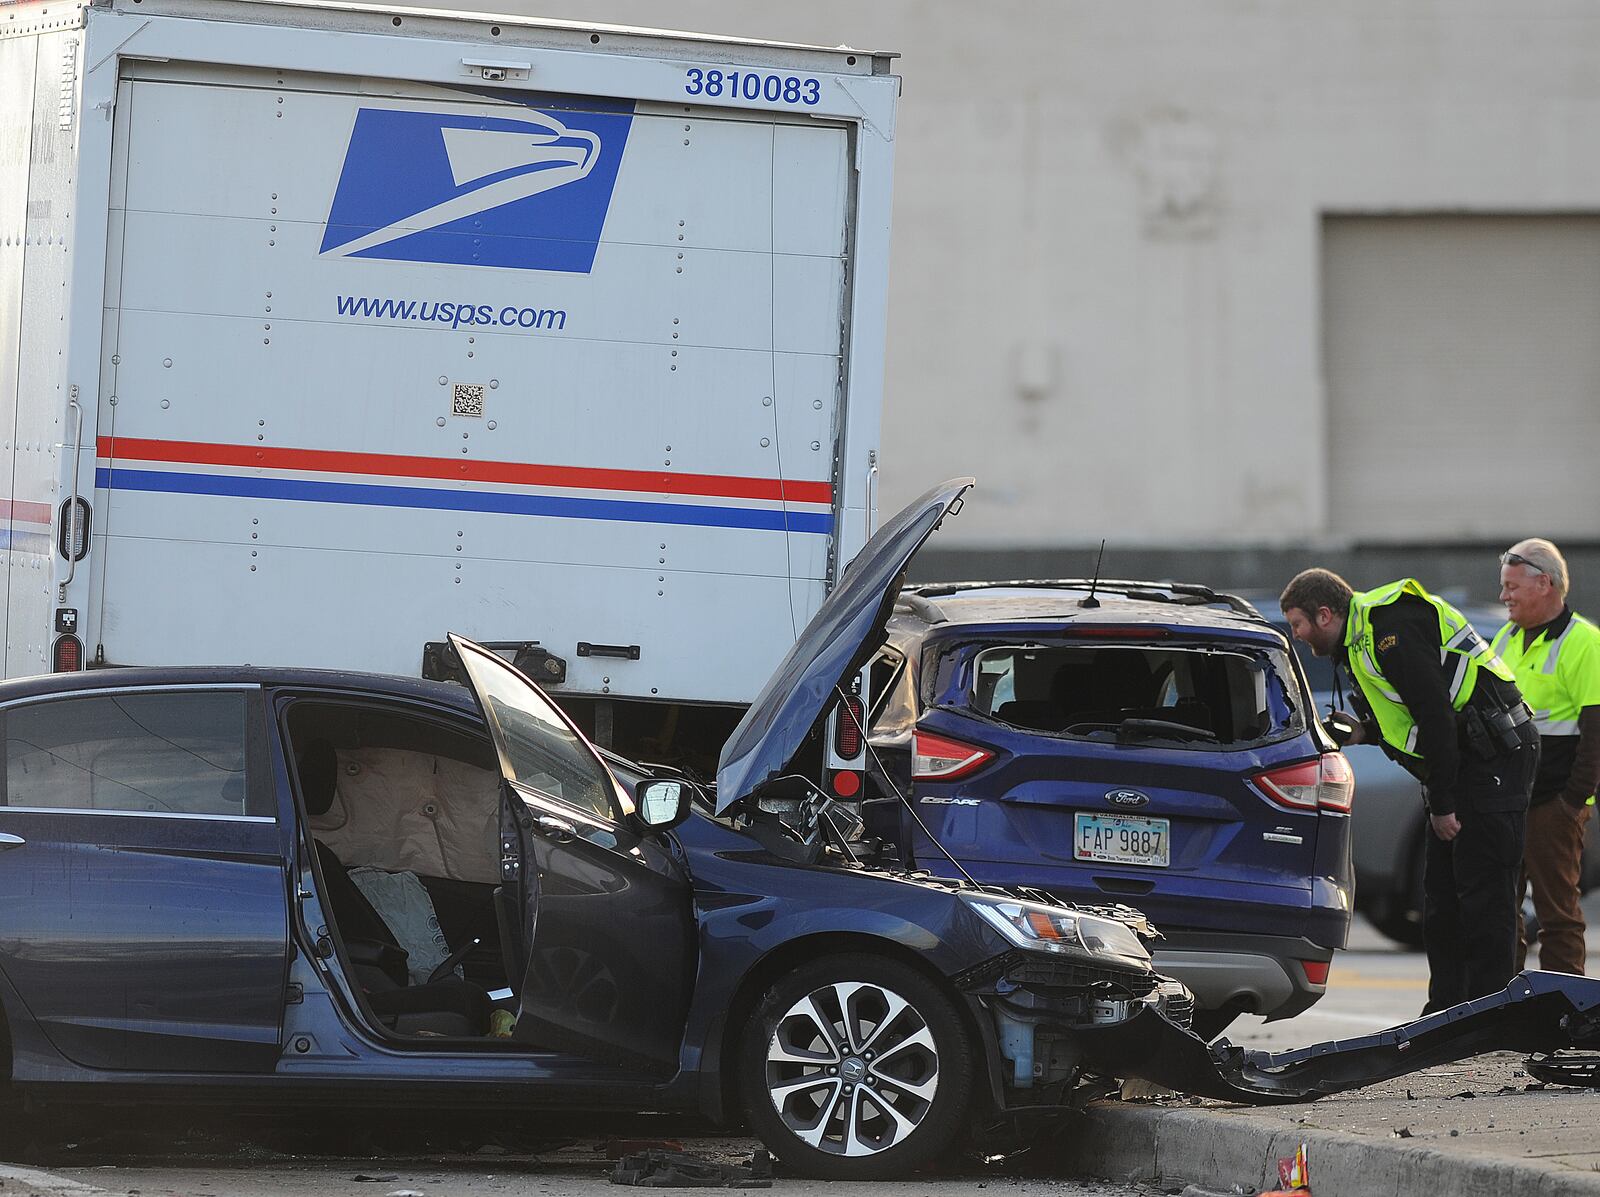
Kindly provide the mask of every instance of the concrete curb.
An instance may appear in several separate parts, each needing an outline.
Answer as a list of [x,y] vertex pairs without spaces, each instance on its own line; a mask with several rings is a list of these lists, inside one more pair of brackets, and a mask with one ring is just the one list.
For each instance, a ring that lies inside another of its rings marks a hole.
[[1263,1115],[1102,1103],[1089,1107],[1067,1151],[1067,1160],[1076,1171],[1099,1178],[1156,1183],[1168,1189],[1188,1185],[1228,1193],[1234,1186],[1261,1191],[1278,1187],[1277,1160],[1291,1156],[1301,1143],[1306,1143],[1314,1197],[1410,1197],[1431,1191],[1457,1197],[1600,1197],[1600,1174],[1479,1153],[1466,1146],[1457,1152],[1408,1144],[1402,1140],[1315,1129]]
[[87,1197],[87,1195],[104,1193],[105,1190],[44,1171],[0,1163],[0,1185],[8,1196],[14,1194],[18,1197],[34,1194],[47,1194],[53,1197]]

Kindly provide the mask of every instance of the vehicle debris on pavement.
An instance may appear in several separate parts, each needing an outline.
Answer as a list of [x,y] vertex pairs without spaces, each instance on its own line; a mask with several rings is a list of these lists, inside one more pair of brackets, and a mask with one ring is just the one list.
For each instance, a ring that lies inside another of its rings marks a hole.
[[1537,971],[1519,973],[1503,990],[1371,1035],[1278,1052],[1243,1049],[1222,1038],[1211,1045],[1148,1009],[1119,1024],[1081,1030],[1079,1038],[1092,1065],[1122,1076],[1138,1076],[1180,1091],[1245,1104],[1271,1104],[1311,1100],[1494,1051],[1531,1052],[1528,1072],[1539,1079],[1577,1086],[1600,1087],[1600,1053],[1562,1056],[1556,1053],[1575,1048],[1600,1048],[1600,979]]
[[771,1188],[772,1183],[772,1161],[765,1149],[754,1152],[748,1165],[721,1164],[687,1152],[650,1149],[638,1154],[623,1156],[617,1163],[610,1176],[610,1183],[643,1187]]

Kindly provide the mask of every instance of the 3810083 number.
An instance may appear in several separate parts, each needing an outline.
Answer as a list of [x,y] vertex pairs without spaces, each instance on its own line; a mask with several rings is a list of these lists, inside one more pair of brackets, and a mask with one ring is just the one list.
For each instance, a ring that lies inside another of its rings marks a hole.
[[692,67],[686,71],[685,93],[689,95],[814,106],[820,102],[820,82],[817,78],[788,76],[747,71]]

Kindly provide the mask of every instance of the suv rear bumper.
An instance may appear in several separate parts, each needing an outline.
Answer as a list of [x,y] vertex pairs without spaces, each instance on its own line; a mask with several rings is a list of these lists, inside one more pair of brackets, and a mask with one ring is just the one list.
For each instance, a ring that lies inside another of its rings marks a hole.
[[1334,951],[1305,938],[1201,931],[1162,927],[1163,939],[1153,947],[1156,971],[1180,980],[1193,992],[1197,1007],[1207,1010],[1227,1009],[1264,1016],[1269,1020],[1287,1019],[1309,1008],[1323,996],[1327,984],[1309,981],[1304,964],[1330,963]]

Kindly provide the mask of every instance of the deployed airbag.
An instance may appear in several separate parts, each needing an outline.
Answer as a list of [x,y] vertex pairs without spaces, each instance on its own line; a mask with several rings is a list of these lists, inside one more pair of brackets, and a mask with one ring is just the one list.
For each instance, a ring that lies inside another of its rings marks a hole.
[[432,972],[450,956],[450,948],[441,930],[431,898],[415,874],[408,872],[391,872],[369,867],[359,867],[348,870],[349,878],[379,913],[401,947],[407,954],[407,970],[411,985],[422,986],[428,984]]
[[452,758],[394,748],[339,749],[336,794],[327,812],[310,818],[313,833],[350,866],[367,866],[393,873],[404,872],[494,885],[500,882],[498,843],[499,778],[495,773]]

